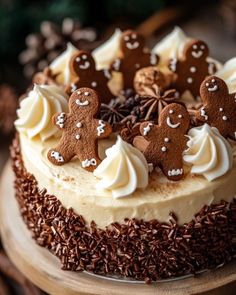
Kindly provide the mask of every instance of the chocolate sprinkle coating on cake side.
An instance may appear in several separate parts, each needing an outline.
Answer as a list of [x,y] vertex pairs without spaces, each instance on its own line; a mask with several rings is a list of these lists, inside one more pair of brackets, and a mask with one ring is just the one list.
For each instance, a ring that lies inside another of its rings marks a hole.
[[99,229],[93,221],[89,226],[82,216],[75,214],[72,209],[65,209],[56,197],[48,194],[46,189],[39,190],[36,178],[27,172],[24,166],[20,151],[19,142],[17,137],[13,142],[11,153],[15,175],[15,186],[16,196],[24,221],[33,234],[33,237],[39,245],[47,248],[61,260],[63,270],[81,271],[86,270],[102,275],[106,274],[119,275],[149,282],[162,278],[166,278],[192,274],[202,270],[215,268],[223,265],[236,257],[236,199],[231,204],[223,201],[219,204],[208,206],[204,206],[191,222],[179,226],[176,216],[170,212],[170,223],[161,223],[156,220],[147,221],[131,219],[126,219],[122,224],[114,223],[110,225],[105,229]]

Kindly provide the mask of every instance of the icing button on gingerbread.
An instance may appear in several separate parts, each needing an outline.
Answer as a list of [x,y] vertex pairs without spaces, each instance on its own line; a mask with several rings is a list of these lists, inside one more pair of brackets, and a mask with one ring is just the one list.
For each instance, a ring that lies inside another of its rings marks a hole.
[[79,51],[71,58],[70,65],[70,70],[74,79],[74,80],[66,89],[67,94],[71,95],[76,90],[81,87],[88,87],[92,88],[98,92],[101,98],[102,102],[108,103],[113,96],[107,84],[111,78],[110,70],[96,70],[96,66],[95,61],[90,53],[83,51]]
[[230,94],[227,86],[225,82],[221,79],[215,76],[210,76],[202,82],[200,89],[200,93],[203,106],[201,108],[196,114],[196,118],[200,121],[208,124],[212,127],[216,127],[222,135],[226,138],[230,138],[236,141],[236,112],[235,93]]
[[164,108],[159,117],[159,124],[157,125],[150,122],[145,122],[140,125],[140,133],[148,143],[144,151],[141,145],[141,140],[138,138],[134,139],[134,145],[143,152],[148,162],[153,164],[155,166],[159,166],[168,179],[176,181],[181,179],[184,175],[182,154],[187,148],[187,140],[186,134],[189,128],[190,118],[187,109],[183,105],[172,103]]
[[65,113],[55,114],[53,118],[54,123],[63,133],[58,145],[54,148],[49,150],[48,155],[49,161],[56,165],[62,165],[70,161],[73,157],[77,156],[81,163],[82,167],[89,171],[93,171],[98,166],[101,161],[98,155],[98,139],[106,138],[112,133],[112,128],[109,123],[96,119],[95,116],[99,112],[100,102],[97,92],[89,88],[80,88],[72,94],[69,100],[69,113]]

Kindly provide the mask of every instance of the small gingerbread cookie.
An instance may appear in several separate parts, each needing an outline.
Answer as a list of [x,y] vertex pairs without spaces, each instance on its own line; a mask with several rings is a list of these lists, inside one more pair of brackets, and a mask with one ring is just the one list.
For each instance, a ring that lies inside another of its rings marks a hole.
[[65,113],[55,114],[53,118],[54,123],[62,132],[62,136],[57,147],[49,150],[48,154],[48,158],[54,165],[62,165],[70,161],[75,156],[77,156],[81,162],[83,168],[87,169],[89,171],[93,171],[98,166],[101,161],[98,155],[98,139],[106,138],[111,134],[112,130],[110,124],[94,118],[98,112],[100,107],[100,102],[98,94],[93,90],[89,88],[80,88],[72,94],[69,100],[69,113]]
[[77,77],[75,79],[66,89],[67,94],[69,95],[79,88],[84,87],[88,87],[96,90],[99,94],[103,103],[109,103],[109,102],[113,96],[108,86],[108,83],[111,78],[111,74],[109,70],[96,70],[95,62],[91,54],[85,51],[79,51],[71,58],[70,65],[70,70],[73,77]]
[[121,72],[123,76],[123,88],[126,89],[133,88],[133,82],[136,71],[144,67],[157,65],[159,61],[159,57],[155,54],[146,51],[145,46],[144,38],[136,32],[131,30],[126,30],[128,31],[123,32],[121,37],[120,44],[121,57],[114,60],[111,65],[111,70]]
[[146,90],[147,88],[151,88],[154,86],[152,85],[156,85],[160,88],[159,89],[163,90],[167,89],[170,85],[172,81],[172,78],[173,74],[165,74],[156,67],[152,66],[148,67],[146,67],[141,69],[136,72],[134,79],[134,88],[137,93],[142,96],[146,96]]
[[[187,147],[187,142],[188,140],[186,136],[189,126],[190,120],[188,112],[183,105],[172,103],[164,108],[159,117],[159,125],[156,125],[151,122],[145,122],[140,125],[140,134],[148,141],[148,146],[144,149],[144,154],[148,162],[153,164],[155,166],[159,166],[168,179],[176,181],[181,179],[184,175],[182,154]],[[138,138],[134,138],[134,145],[142,151],[143,149],[143,142]]]
[[200,89],[200,94],[202,101],[203,106],[200,109],[196,114],[196,118],[202,122],[207,123],[211,126],[217,128],[222,135],[226,138],[230,138],[236,141],[236,93],[229,94],[228,88],[225,82],[221,79],[215,76],[210,76],[202,82]]
[[171,59],[169,65],[169,69],[176,74],[175,79],[173,83],[173,87],[177,89],[182,94],[185,90],[189,90],[192,94],[195,97],[199,96],[199,89],[202,82],[208,75],[212,75],[216,71],[216,67],[214,63],[210,63],[206,60],[209,54],[209,50],[206,43],[200,40],[192,40],[185,45],[183,53],[183,57],[179,59]]

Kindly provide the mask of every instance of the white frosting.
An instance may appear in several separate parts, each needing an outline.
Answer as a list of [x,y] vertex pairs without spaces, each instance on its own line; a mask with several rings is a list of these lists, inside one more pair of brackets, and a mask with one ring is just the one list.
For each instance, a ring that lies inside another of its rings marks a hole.
[[122,33],[120,29],[117,28],[112,36],[104,43],[93,51],[92,54],[96,62],[96,66],[98,70],[100,69],[109,68],[109,67],[111,63],[119,54],[119,50],[120,38]]
[[191,173],[203,175],[209,182],[227,173],[231,168],[233,164],[233,153],[230,145],[226,139],[220,135],[219,130],[213,127],[211,128],[207,123],[202,126],[193,128],[189,131],[188,136],[190,137],[190,141],[188,143],[189,149],[184,152],[184,161],[188,164],[192,164]]
[[106,157],[94,172],[94,175],[100,179],[101,179],[97,185],[97,188],[105,189],[111,191],[114,198],[118,198],[130,195],[138,188],[143,188],[147,187],[148,183],[148,165],[144,156],[140,151],[124,141],[118,136],[117,143],[110,148],[106,150]]
[[[40,86],[35,84],[33,90],[29,92],[28,96],[21,101],[20,107],[17,111],[18,118],[15,122],[15,125],[18,131],[25,133],[29,138],[33,138],[38,135],[44,141],[52,136],[56,136],[58,133],[58,128],[53,125],[52,121],[52,117],[55,113],[60,112],[68,112],[68,97],[58,86],[52,85],[42,85]],[[59,128],[63,128],[64,121],[63,120],[63,116],[57,119],[57,124]]]
[[192,40],[188,37],[187,37],[183,30],[177,26],[178,27],[175,27],[173,31],[159,42],[156,44],[152,50],[152,52],[159,55],[160,59],[159,66],[164,66],[168,64],[170,58],[179,58],[181,55],[184,47],[186,43],[190,40]]
[[[170,66],[171,66],[173,71],[177,70],[176,69],[176,59],[178,59],[182,56],[184,47],[186,43],[194,39],[189,37],[188,37],[180,27],[176,26],[172,32],[165,37],[153,47],[152,52],[159,55],[160,56],[160,60],[158,66],[162,68],[162,70],[165,70],[166,66],[168,66],[170,59],[174,59]],[[214,62],[218,70],[221,68],[221,64],[217,61],[208,56],[207,61],[209,62]]]
[[68,84],[72,82],[72,79],[69,65],[71,57],[79,50],[70,43],[67,44],[67,49],[50,64],[50,70],[51,68],[53,74],[55,74],[59,73],[60,74],[56,77],[56,81],[60,84]]
[[215,75],[224,80],[228,86],[230,94],[236,92],[236,57],[234,57],[226,62],[220,70],[215,73]]

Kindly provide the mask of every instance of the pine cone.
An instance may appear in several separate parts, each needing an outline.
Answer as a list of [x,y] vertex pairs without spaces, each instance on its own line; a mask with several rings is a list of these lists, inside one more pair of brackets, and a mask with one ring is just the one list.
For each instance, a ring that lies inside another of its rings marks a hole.
[[64,51],[68,42],[72,43],[76,48],[90,50],[96,47],[96,41],[97,34],[93,28],[82,28],[80,23],[67,17],[62,23],[61,27],[52,22],[47,21],[42,22],[40,28],[40,32],[31,34],[26,37],[26,44],[27,48],[19,55],[19,59],[20,63],[24,66],[24,74],[27,78],[31,78],[34,73],[41,71],[46,67],[59,55]]
[[17,100],[17,96],[16,93],[13,88],[7,85],[3,84],[1,85],[0,86],[0,127],[1,133],[5,134],[3,135],[8,135],[13,132],[14,128],[14,121],[16,117]]

